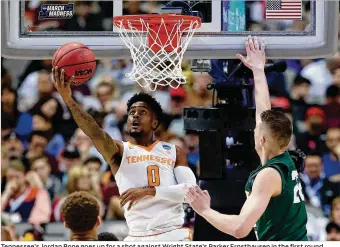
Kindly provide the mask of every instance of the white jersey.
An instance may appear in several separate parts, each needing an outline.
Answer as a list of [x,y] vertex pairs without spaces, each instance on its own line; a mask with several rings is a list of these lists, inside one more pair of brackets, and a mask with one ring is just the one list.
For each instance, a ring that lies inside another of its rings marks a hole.
[[[150,147],[145,147],[132,144],[127,142],[123,142],[124,148],[121,164],[115,176],[116,181],[120,194],[132,188],[148,186],[167,186],[176,185],[177,183],[174,173],[174,169],[176,160],[176,147],[168,143],[159,141],[155,141]],[[147,196],[134,204],[129,211],[127,211],[128,203],[124,206],[125,212],[125,216],[129,229],[129,236],[147,236],[161,233],[173,230],[182,226],[184,222],[184,212],[182,203],[165,200],[152,196]]]

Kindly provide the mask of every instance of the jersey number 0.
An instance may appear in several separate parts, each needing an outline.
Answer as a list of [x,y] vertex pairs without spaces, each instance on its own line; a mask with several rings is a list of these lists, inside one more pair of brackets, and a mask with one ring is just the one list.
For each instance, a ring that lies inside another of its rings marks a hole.
[[158,186],[160,185],[160,181],[159,168],[157,165],[151,165],[147,167],[148,184],[150,186]]

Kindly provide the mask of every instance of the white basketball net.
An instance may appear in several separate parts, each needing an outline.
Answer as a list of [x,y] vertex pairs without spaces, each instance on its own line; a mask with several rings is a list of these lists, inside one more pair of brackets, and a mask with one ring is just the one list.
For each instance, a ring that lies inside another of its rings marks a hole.
[[[147,87],[152,91],[156,90],[158,85],[165,86],[169,86],[173,88],[177,88],[182,84],[186,84],[186,77],[182,74],[182,70],[181,66],[183,58],[183,55],[195,31],[199,25],[198,21],[192,19],[191,23],[186,22],[187,27],[183,27],[184,20],[179,19],[175,21],[171,20],[173,24],[172,28],[168,30],[165,25],[167,21],[162,18],[161,19],[158,27],[153,26],[153,28],[144,20],[141,17],[138,21],[141,27],[139,30],[128,20],[121,20],[112,22],[125,44],[130,50],[134,65],[132,71],[126,74],[126,76],[136,82],[142,87]],[[166,40],[159,38],[160,30],[166,30]],[[159,50],[155,52],[152,47],[157,46]],[[171,48],[168,52],[165,48]],[[154,44],[149,48],[150,43]],[[136,19],[132,22],[136,23]],[[147,39],[151,34],[151,38]]]

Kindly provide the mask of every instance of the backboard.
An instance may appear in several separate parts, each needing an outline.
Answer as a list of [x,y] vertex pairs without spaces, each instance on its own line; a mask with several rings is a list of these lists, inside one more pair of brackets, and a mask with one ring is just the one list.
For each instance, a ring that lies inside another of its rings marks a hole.
[[[265,41],[268,58],[317,58],[329,56],[336,52],[338,40],[338,23],[339,5],[338,1],[326,0],[309,1],[283,0],[252,1],[238,0],[222,0],[204,1],[186,1],[191,10],[199,12],[203,23],[193,37],[185,54],[186,58],[218,59],[235,58],[235,54],[244,50],[244,40],[247,35],[256,35]],[[169,6],[177,6],[177,1],[125,1],[121,0],[107,1],[42,1],[32,1],[6,0],[2,3],[2,36],[2,56],[10,58],[23,59],[47,59],[52,58],[54,51],[64,43],[72,41],[82,42],[93,50],[98,58],[130,58],[130,52],[112,26],[112,18],[119,15],[134,14],[160,13],[162,7]],[[298,3],[285,13],[279,11],[275,13],[274,9],[279,10],[287,1]]]

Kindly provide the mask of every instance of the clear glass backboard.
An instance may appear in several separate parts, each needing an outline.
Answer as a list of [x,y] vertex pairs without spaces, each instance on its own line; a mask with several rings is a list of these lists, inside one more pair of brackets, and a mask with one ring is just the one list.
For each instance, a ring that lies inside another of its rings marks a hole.
[[239,0],[187,1],[187,5],[183,7],[178,1],[124,1],[120,0],[108,1],[27,1],[12,0],[2,2],[2,56],[13,58],[32,59],[52,58],[54,51],[61,45],[67,42],[74,41],[81,42],[93,49],[97,57],[126,58],[130,57],[130,52],[119,37],[112,24],[112,18],[119,15],[161,13],[163,7],[182,8],[198,12],[202,20],[202,25],[195,33],[185,54],[186,58],[233,58],[235,54],[243,50],[245,37],[249,35],[256,35],[265,40],[268,58],[302,58],[325,57],[335,53],[337,49],[339,2],[335,1],[322,0],[314,1],[290,1],[284,0],[252,1]]

